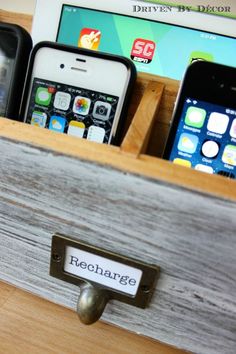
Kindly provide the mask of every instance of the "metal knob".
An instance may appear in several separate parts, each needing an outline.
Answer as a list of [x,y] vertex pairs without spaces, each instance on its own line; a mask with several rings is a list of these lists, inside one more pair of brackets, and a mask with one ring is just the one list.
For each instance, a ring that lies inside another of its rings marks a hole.
[[77,305],[77,312],[80,319],[82,323],[89,325],[97,321],[101,316],[109,299],[109,295],[105,290],[97,288],[88,283],[80,286],[80,294]]

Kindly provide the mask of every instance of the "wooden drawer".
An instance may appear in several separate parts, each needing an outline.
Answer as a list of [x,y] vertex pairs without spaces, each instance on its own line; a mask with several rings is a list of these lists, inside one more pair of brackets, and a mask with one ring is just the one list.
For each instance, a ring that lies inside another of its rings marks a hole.
[[[69,235],[74,238],[114,252],[160,266],[161,274],[149,307],[144,310],[115,301],[109,302],[102,317],[106,321],[185,350],[206,354],[217,353],[234,354],[236,343],[236,265],[235,261],[236,249],[235,241],[236,219],[235,215],[236,197],[236,182],[217,175],[211,176],[173,164],[151,155],[160,154],[166,136],[178,86],[178,82],[140,74],[128,117],[133,120],[120,147],[101,145],[4,119],[0,120],[0,163],[2,174],[0,184],[0,231],[1,235],[0,250],[0,278],[17,286],[63,306],[75,309],[79,291],[78,287],[58,280],[49,276],[51,237],[56,232]],[[137,109],[137,101],[142,100]]]

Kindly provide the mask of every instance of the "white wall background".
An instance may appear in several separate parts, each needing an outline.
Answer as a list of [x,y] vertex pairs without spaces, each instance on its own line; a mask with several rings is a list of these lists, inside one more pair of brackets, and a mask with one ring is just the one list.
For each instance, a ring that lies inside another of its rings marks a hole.
[[[34,10],[35,4],[37,0],[0,0],[0,9],[16,12],[32,14],[34,13]],[[170,1],[168,2],[194,5],[209,4],[217,6],[230,6],[231,8],[232,13],[236,13],[236,0],[210,0],[206,1],[196,0],[174,0]],[[46,5],[46,0],[45,1],[45,7]]]
[[[0,0],[0,9],[10,11],[24,13],[29,14],[33,14],[36,1],[37,0]],[[46,2],[45,3],[46,5]]]

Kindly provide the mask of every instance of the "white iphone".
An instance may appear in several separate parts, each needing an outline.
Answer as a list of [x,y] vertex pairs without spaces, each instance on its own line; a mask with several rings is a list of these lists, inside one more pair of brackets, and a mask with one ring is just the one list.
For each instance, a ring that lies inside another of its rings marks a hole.
[[119,144],[124,124],[124,117],[130,93],[135,79],[136,73],[134,66],[131,61],[125,58],[108,54],[47,42],[41,42],[36,45],[32,53],[27,78],[23,101],[24,121],[29,124],[86,139],[101,143],[112,143]]

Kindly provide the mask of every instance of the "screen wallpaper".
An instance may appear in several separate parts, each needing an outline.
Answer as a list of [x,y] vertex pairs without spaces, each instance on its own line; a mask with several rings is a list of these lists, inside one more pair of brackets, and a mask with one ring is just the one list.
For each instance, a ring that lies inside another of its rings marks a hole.
[[64,5],[62,9],[61,18],[57,38],[57,42],[125,56],[131,59],[135,63],[136,67],[139,71],[146,72],[179,80],[181,79],[186,68],[193,59],[199,58],[231,66],[235,66],[236,49],[236,39],[224,36],[167,24],[154,21],[88,9],[72,6]]
[[191,167],[204,172],[220,174],[232,178],[236,178],[236,109],[221,106],[202,101],[199,101],[192,98],[187,98],[185,102],[169,159],[175,163],[188,167]]
[[119,98],[108,94],[94,91],[84,88],[76,87],[55,82],[44,80],[36,77],[33,82],[28,111],[26,118],[27,123],[43,128],[47,128],[54,131],[68,134],[79,138],[83,138],[101,143],[108,143],[110,138],[112,127]]

